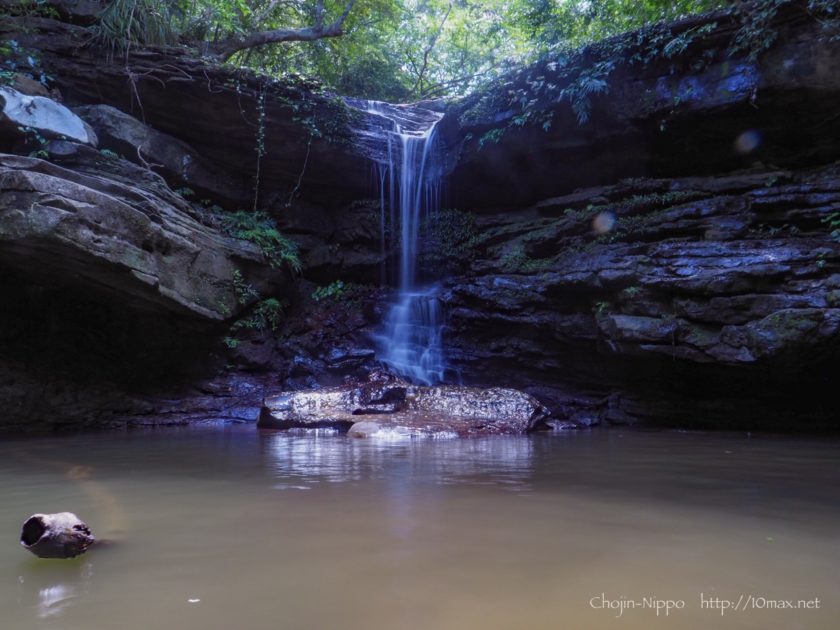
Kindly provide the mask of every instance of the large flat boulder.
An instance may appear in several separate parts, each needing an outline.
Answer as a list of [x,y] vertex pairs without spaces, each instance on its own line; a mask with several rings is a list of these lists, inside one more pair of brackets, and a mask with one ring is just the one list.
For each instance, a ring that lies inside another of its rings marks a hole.
[[[0,265],[22,270],[58,285],[74,284],[115,294],[123,303],[219,321],[235,316],[244,306],[236,293],[233,279],[237,271],[259,290],[282,279],[283,274],[268,269],[257,246],[225,236],[212,225],[202,222],[191,206],[160,182],[153,189],[147,180],[157,177],[136,167],[136,186],[125,177],[86,174],[35,158],[0,154]],[[121,160],[124,169],[133,166]]]
[[543,427],[549,412],[533,397],[521,391],[503,388],[484,389],[458,386],[415,386],[399,379],[375,377],[363,383],[308,391],[284,392],[265,399],[258,425],[265,428],[289,429],[298,428],[333,428],[349,431],[350,435],[358,437],[385,435],[428,436],[473,436],[493,434],[521,434]]
[[52,139],[63,139],[93,146],[97,146],[97,137],[93,130],[80,118],[66,107],[49,98],[25,94],[7,86],[0,86],[0,132],[7,137],[34,135],[40,142]]

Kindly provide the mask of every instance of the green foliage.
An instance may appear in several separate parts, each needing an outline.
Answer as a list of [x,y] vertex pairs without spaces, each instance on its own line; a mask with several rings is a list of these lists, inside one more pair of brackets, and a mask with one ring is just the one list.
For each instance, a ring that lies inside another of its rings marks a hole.
[[[773,23],[782,8],[791,4],[790,0],[760,0],[750,3],[738,3],[737,14],[742,26],[736,33],[730,47],[730,55],[746,53],[751,59],[755,59],[771,47],[777,38],[778,33]],[[840,9],[836,0],[809,0],[802,8],[826,27],[831,23],[836,24],[840,16]]]
[[15,78],[18,74],[39,82],[45,86],[53,79],[42,70],[39,51],[22,46],[15,38],[0,42],[0,81],[0,85],[10,85],[15,82]]
[[421,256],[423,264],[436,268],[444,268],[451,270],[462,265],[472,259],[479,237],[475,217],[472,213],[460,211],[456,209],[442,209],[433,214],[420,228],[424,236]]
[[615,67],[615,61],[602,61],[582,70],[575,80],[560,92],[560,99],[564,99],[570,102],[579,124],[583,125],[589,120],[591,107],[591,96],[596,94],[609,92],[608,77]]
[[613,306],[611,302],[607,301],[595,301],[593,308],[593,312],[597,317],[601,317],[607,314],[612,310]]
[[231,327],[231,332],[235,333],[241,330],[274,331],[278,329],[283,313],[283,305],[275,298],[268,298],[259,301],[253,308],[248,316],[237,320]]
[[500,264],[503,270],[507,273],[514,273],[531,274],[543,271],[550,267],[552,263],[552,259],[548,258],[534,259],[529,257],[526,253],[523,245],[517,245],[507,250],[500,259]]
[[46,0],[18,0],[17,2],[11,3],[5,8],[11,15],[27,17],[41,17],[55,19],[59,19],[60,15],[57,9],[49,4]]
[[602,212],[611,212],[617,215],[615,227],[612,231],[612,235],[631,233],[645,226],[657,212],[685,203],[709,197],[707,192],[689,190],[677,190],[675,191],[657,192],[641,195],[636,195],[614,202],[597,205],[589,205],[584,209],[576,211],[572,209],[564,210],[564,215],[574,217],[577,221],[593,217]]
[[337,280],[328,285],[318,287],[312,292],[311,296],[314,301],[318,302],[326,300],[339,299],[345,295],[347,287],[344,282],[340,280]]
[[337,280],[328,285],[316,287],[316,289],[312,292],[311,297],[315,302],[327,302],[331,301],[342,302],[351,302],[357,300],[370,291],[370,287],[354,283],[346,283],[341,280]]
[[49,153],[47,149],[48,142],[46,138],[40,133],[38,129],[28,126],[18,126],[17,129],[25,135],[27,143],[31,146],[37,147],[29,153],[29,157],[33,157],[42,159],[46,159],[49,157]]
[[172,8],[176,5],[158,0],[112,0],[103,11],[98,24],[95,28],[95,36],[99,43],[107,47],[112,53],[127,52],[133,46],[158,46],[167,44],[173,41],[174,35],[172,28]]
[[260,298],[259,294],[253,286],[245,280],[241,272],[237,268],[233,272],[232,282],[236,299],[239,304],[244,306],[251,302]]
[[291,240],[280,233],[273,219],[263,212],[240,211],[222,215],[221,220],[223,231],[232,237],[248,241],[257,245],[271,266],[277,268],[286,265],[294,272],[299,272],[302,268],[297,245]]
[[[652,25],[711,10],[728,8],[739,25],[731,48],[757,55],[772,44],[776,36],[772,23],[785,0],[760,0],[736,3],[718,0],[357,0],[343,25],[344,35],[305,42],[291,42],[261,46],[236,52],[227,62],[283,78],[314,77],[327,88],[342,94],[400,102],[422,99],[467,95],[484,85],[511,77],[514,70],[532,64],[551,71],[530,77],[533,94],[552,95],[569,101],[579,119],[588,120],[589,98],[608,89],[603,68],[591,67],[594,57],[582,58],[574,52],[584,46],[606,41],[601,61],[611,56],[630,63],[649,63],[655,60],[678,60],[696,41],[717,27],[712,23],[678,32]],[[223,40],[262,31],[312,27],[316,21],[314,0],[115,0],[108,5],[96,30],[97,39],[112,51],[123,52],[136,45],[160,45],[181,41],[204,53]],[[801,7],[821,22],[838,19],[837,0],[800,0]],[[548,128],[552,122],[528,114],[537,103],[519,103],[512,124],[535,123]],[[347,0],[324,0],[324,23],[330,23],[343,13]],[[590,68],[583,73],[554,79],[571,67]],[[23,0],[22,4],[44,12],[43,0]],[[709,60],[699,54],[693,61],[702,64]],[[614,38],[638,29],[637,35]]]
[[830,235],[833,240],[840,243],[840,212],[833,212],[821,220],[827,225],[830,231]]
[[479,149],[483,148],[487,143],[491,143],[496,144],[500,141],[504,134],[507,129],[505,127],[492,129],[483,134],[479,140]]
[[[557,61],[571,50],[661,20],[670,20],[726,5],[725,0],[590,0],[586,2],[553,0],[357,0],[343,25],[344,36],[305,42],[268,45],[241,51],[228,60],[234,65],[251,67],[279,77],[313,76],[329,88],[343,94],[401,102],[420,99],[464,95],[522,65],[542,61]],[[179,39],[192,43],[201,51],[226,38],[267,30],[311,27],[315,20],[315,1],[237,0],[114,0],[104,12],[96,36],[113,51],[126,51],[134,45],[163,45]],[[324,0],[324,19],[327,24],[343,13],[347,0]],[[683,35],[672,40],[665,54],[677,54],[688,45],[690,37]],[[580,92],[602,89],[600,84],[583,82]],[[831,0],[811,0],[811,4],[830,4]]]
[[[276,331],[280,324],[284,309],[280,301],[275,298],[263,298],[255,288],[248,282],[244,278],[240,270],[234,270],[232,279],[234,292],[237,303],[241,306],[253,305],[247,315],[240,318],[232,324],[229,330],[230,334],[223,339],[224,344],[229,348],[234,349],[241,343],[237,334],[244,330],[250,330],[263,332],[268,330]],[[225,313],[229,314],[229,309],[224,308]]]
[[729,53],[733,55],[747,52],[750,58],[754,59],[771,46],[777,38],[777,32],[772,27],[772,22],[781,7],[788,4],[788,0],[766,0],[752,5],[742,5],[740,16],[743,25],[736,33]]

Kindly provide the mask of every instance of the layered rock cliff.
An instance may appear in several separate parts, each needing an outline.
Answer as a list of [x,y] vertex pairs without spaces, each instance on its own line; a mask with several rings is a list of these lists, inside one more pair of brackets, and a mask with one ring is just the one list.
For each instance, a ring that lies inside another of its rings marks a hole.
[[[427,224],[421,265],[441,279],[448,320],[446,339],[452,378],[468,385],[522,387],[550,408],[557,426],[626,423],[797,430],[836,429],[832,400],[840,336],[840,214],[840,121],[833,106],[840,93],[840,40],[834,24],[816,20],[792,5],[774,17],[777,39],[767,51],[732,50],[729,44],[744,22],[730,12],[684,21],[584,52],[567,63],[549,61],[448,109],[440,127],[448,160],[451,206]],[[222,419],[256,420],[263,399],[282,390],[329,386],[377,367],[371,340],[389,289],[379,286],[382,266],[395,255],[380,245],[380,210],[363,144],[353,141],[360,114],[308,82],[269,80],[202,60],[189,50],[139,50],[115,60],[86,43],[85,20],[27,16],[2,19],[0,32],[16,41],[22,53],[14,92],[48,99],[79,119],[84,139],[0,121],[0,340],[0,395],[6,428],[80,427]],[[582,76],[604,83],[585,103],[574,98]],[[292,238],[304,265],[300,273],[281,245]],[[511,94],[531,104],[526,110],[510,104]],[[24,74],[51,76],[45,87]],[[608,68],[610,46],[622,52]],[[27,65],[37,49],[37,73]]]

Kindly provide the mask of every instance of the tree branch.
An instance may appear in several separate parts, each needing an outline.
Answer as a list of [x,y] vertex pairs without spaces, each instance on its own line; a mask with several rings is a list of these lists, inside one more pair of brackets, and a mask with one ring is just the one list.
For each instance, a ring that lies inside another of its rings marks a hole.
[[342,13],[334,22],[324,26],[324,0],[318,0],[315,10],[315,22],[313,26],[291,29],[278,29],[258,32],[250,34],[233,36],[210,45],[210,51],[225,61],[239,51],[269,44],[293,41],[312,41],[329,38],[344,36],[343,25],[353,7],[355,0],[349,0]]
[[422,66],[419,71],[416,72],[417,78],[413,87],[412,88],[412,93],[416,93],[418,89],[421,85],[428,67],[429,61],[429,56],[435,45],[452,10],[452,3],[450,2],[447,10],[437,30],[430,39],[428,45],[424,51]]

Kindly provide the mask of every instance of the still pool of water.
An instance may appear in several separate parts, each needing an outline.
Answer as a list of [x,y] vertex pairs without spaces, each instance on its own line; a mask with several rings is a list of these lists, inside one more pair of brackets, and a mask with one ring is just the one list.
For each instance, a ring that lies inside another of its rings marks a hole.
[[[260,629],[633,629],[678,628],[835,629],[840,627],[840,444],[836,441],[716,434],[614,431],[508,438],[375,442],[336,436],[298,436],[235,427],[178,429],[0,441],[0,628],[5,630]],[[30,513],[75,510],[99,536],[113,542],[72,561],[40,561],[18,546],[19,526]],[[643,606],[671,599],[681,609],[629,608],[631,600]],[[741,599],[748,609],[721,611],[717,601]]]

